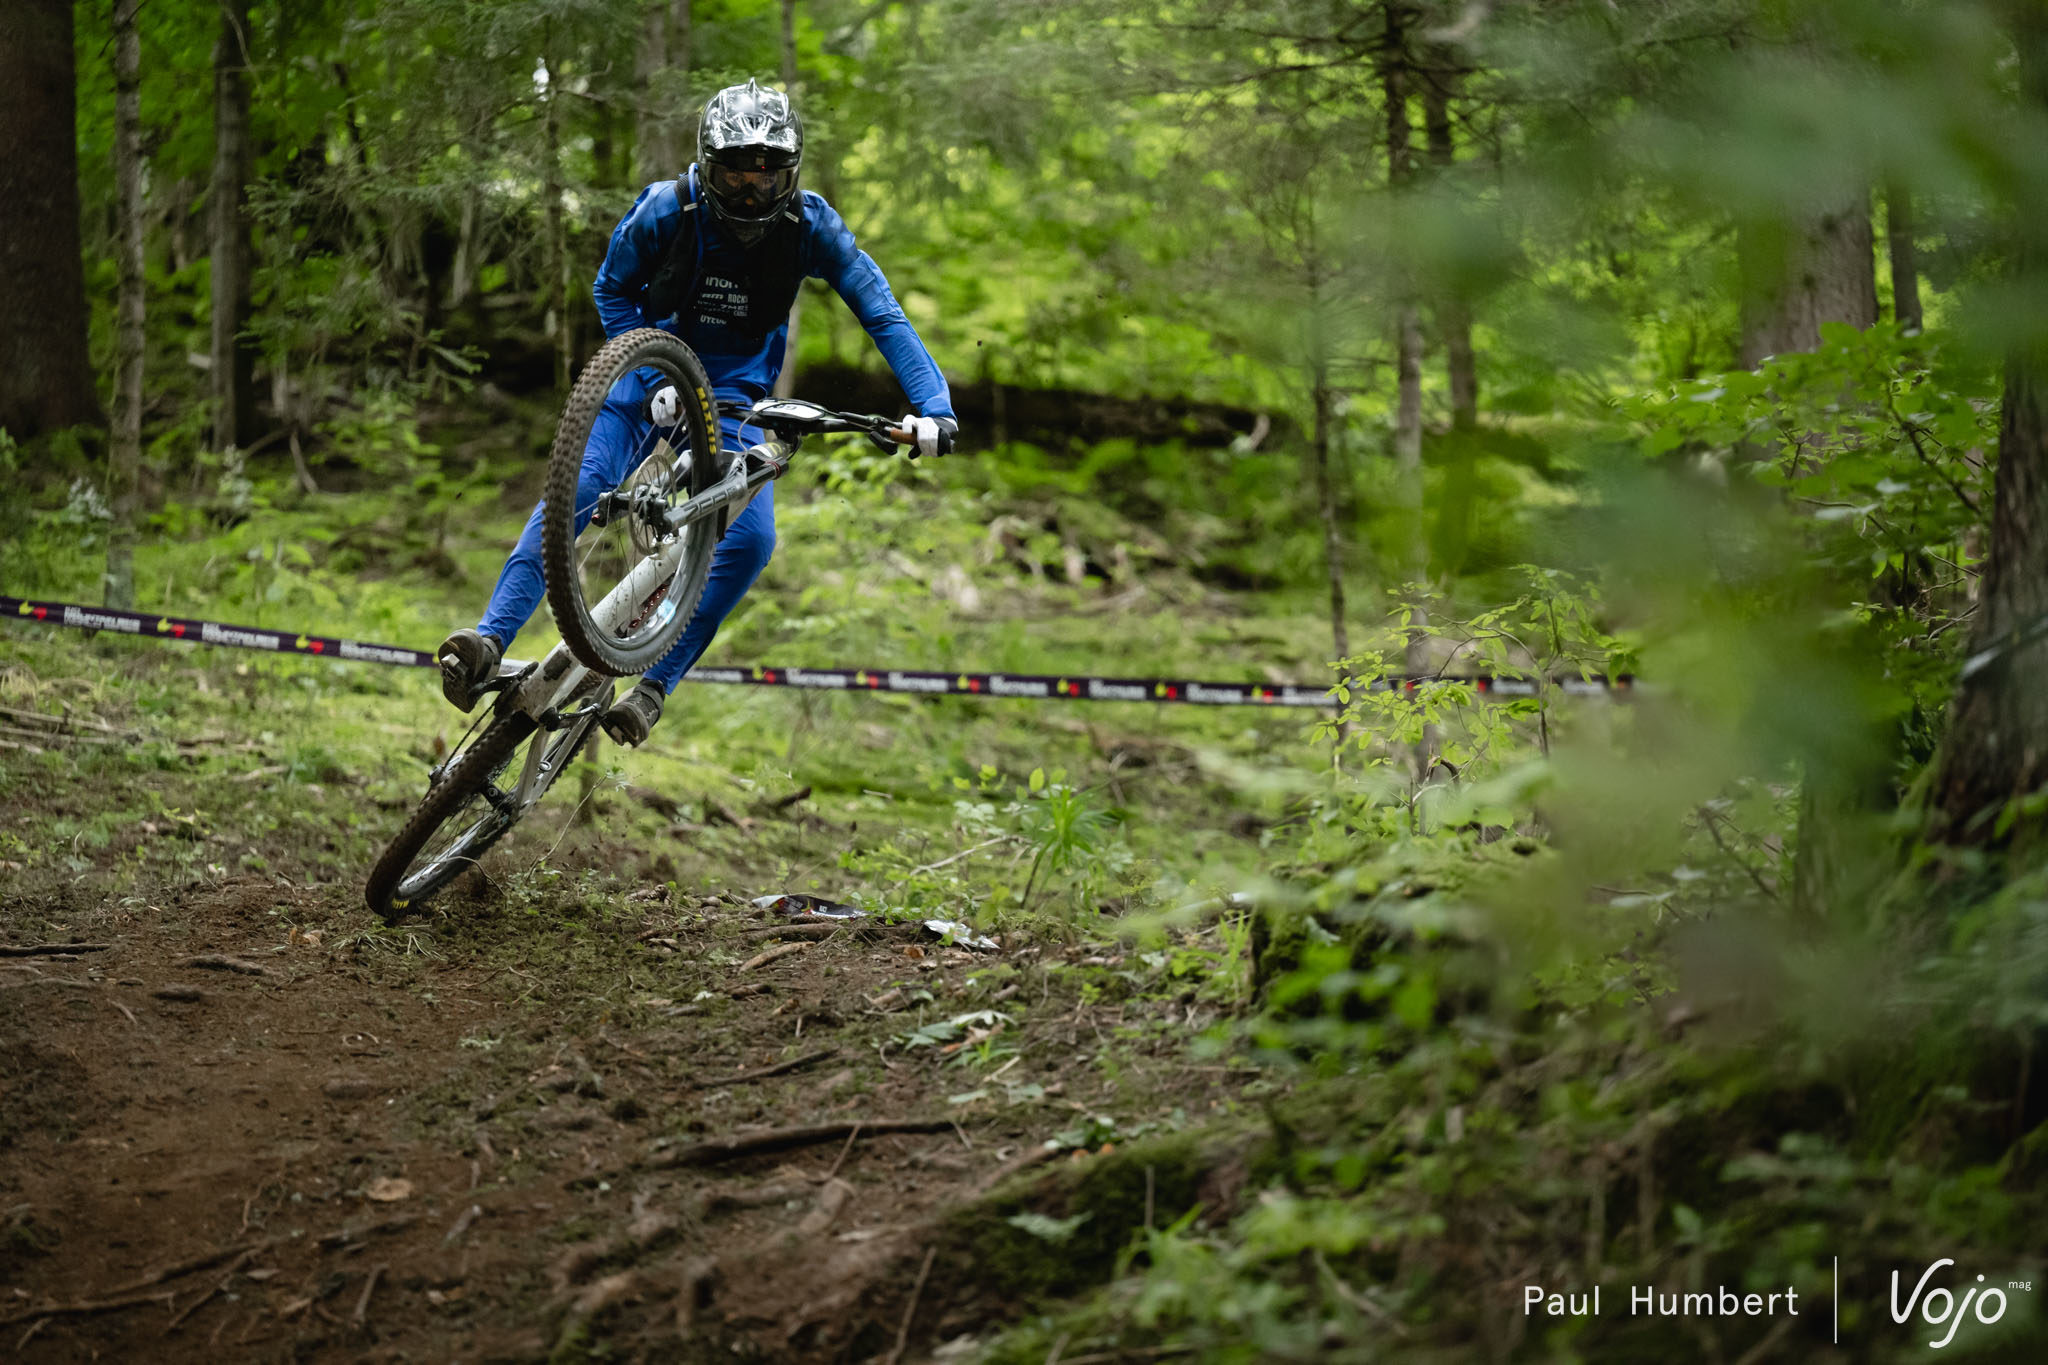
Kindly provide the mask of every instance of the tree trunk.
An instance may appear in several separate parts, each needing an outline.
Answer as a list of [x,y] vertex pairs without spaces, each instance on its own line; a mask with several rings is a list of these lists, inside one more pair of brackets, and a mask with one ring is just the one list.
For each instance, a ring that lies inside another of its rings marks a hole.
[[113,11],[116,86],[114,159],[116,184],[118,285],[117,292],[116,367],[108,485],[111,519],[103,600],[107,606],[125,609],[134,607],[133,552],[137,528],[145,343],[145,298],[140,109],[140,44],[136,21],[140,0],[115,0]]
[[[1331,469],[1333,438],[1332,426],[1334,396],[1329,385],[1327,367],[1319,360],[1313,382],[1313,422],[1311,451],[1315,488],[1324,534],[1334,658],[1340,663],[1339,680],[1348,684],[1352,675],[1346,662],[1352,657],[1348,633],[1343,572],[1343,544]],[[1340,720],[1337,732],[1337,743],[1340,749],[1348,737],[1348,726]]]
[[[1409,516],[1395,572],[1410,580],[1418,579],[1423,568],[1418,551],[1422,541],[1412,519],[1420,511],[1421,443],[1421,367],[1422,333],[1412,277],[1399,282],[1395,327],[1397,397],[1392,452],[1398,471],[1401,504]],[[1416,172],[1412,122],[1409,110],[1410,74],[1405,42],[1406,8],[1390,1],[1386,6],[1386,42],[1382,74],[1386,122],[1386,148],[1389,189],[1396,195],[1404,194],[1413,186]]]
[[451,309],[458,308],[467,301],[475,285],[479,255],[480,211],[480,192],[473,187],[465,191],[459,212],[457,242],[449,275],[447,306]]
[[1924,317],[1920,298],[1915,231],[1911,192],[1901,181],[1894,179],[1886,187],[1887,230],[1892,286],[1894,317],[1906,335],[1918,335],[1923,331]]
[[[694,51],[693,0],[673,0],[672,21],[668,42],[669,66],[674,71],[673,84],[680,91],[687,92],[690,87]],[[685,98],[673,115],[676,121],[673,142],[676,157],[672,174],[681,175],[695,158],[699,110],[695,100]]]
[[[1421,369],[1423,338],[1413,279],[1403,281],[1395,321],[1397,395],[1392,454],[1396,465],[1401,526],[1396,573],[1415,589],[1409,602],[1410,622],[1405,645],[1403,670],[1410,678],[1428,673],[1428,606],[1419,588],[1427,574],[1426,540],[1422,532],[1422,446]],[[1389,187],[1396,196],[1409,192],[1416,178],[1413,124],[1408,106],[1413,81],[1405,31],[1412,16],[1405,6],[1390,0],[1385,7],[1386,38],[1382,69]],[[1418,790],[1434,759],[1439,739],[1429,726],[1411,759],[1413,782]]]
[[87,348],[88,318],[82,268],[75,113],[76,88],[72,0],[7,0],[0,4],[0,164],[0,279],[6,280],[6,306],[0,309],[0,427],[17,439],[76,424],[102,421]]
[[[1434,308],[1435,322],[1444,347],[1452,420],[1448,462],[1431,553],[1441,587],[1461,569],[1471,537],[1470,521],[1476,502],[1476,470],[1479,385],[1472,336],[1471,308],[1452,263],[1443,273]],[[1436,69],[1423,78],[1424,122],[1431,169],[1438,181],[1448,179],[1456,158],[1450,103],[1458,77],[1453,53],[1439,49],[1431,63]]]
[[609,98],[597,101],[587,112],[592,126],[591,154],[593,165],[593,185],[598,188],[615,190],[626,188],[626,159],[621,155],[618,143],[619,121],[613,104]]
[[[1752,369],[1771,356],[1817,350],[1823,323],[1840,322],[1863,328],[1878,321],[1874,245],[1867,190],[1844,191],[1831,207],[1804,220],[1743,224],[1737,237],[1743,289],[1740,364]],[[1879,865],[1868,843],[1890,797],[1886,747],[1880,735],[1847,716],[1839,728],[1815,731],[1804,756],[1800,812],[1792,875],[1794,907],[1812,918],[1861,901]]]
[[[1744,224],[1737,237],[1743,288],[1740,363],[1751,369],[1772,356],[1818,349],[1822,323],[1839,322],[1863,328],[1878,321],[1874,244],[1867,191],[1858,187],[1843,191],[1833,206],[1802,221]],[[1890,800],[1888,754],[1882,736],[1850,716],[1835,730],[1812,734],[1803,762],[1800,814],[1793,867],[1793,903],[1804,915],[1819,917],[1861,901],[1880,865],[1869,843]]]
[[785,92],[793,94],[798,79],[795,34],[795,0],[780,0],[780,36],[781,78]]
[[[2038,682],[2042,661],[2048,654],[2039,625],[2048,615],[2048,330],[2036,319],[2032,331],[2013,346],[2007,360],[1989,548],[1971,644],[1972,661],[1959,680],[1930,791],[1930,835],[1950,843],[2038,843],[2044,823],[2039,814],[2022,818],[2003,830],[1997,818],[2009,803],[2048,784],[2048,690]],[[2048,274],[2048,198],[2040,185],[2022,184],[2015,225],[2021,238],[2014,266],[2014,297],[2032,297]],[[2035,113],[2048,112],[2048,17],[2035,7],[2012,8],[2022,96]]]
[[[2014,640],[2048,615],[2048,347],[2034,337],[2011,353],[2007,365],[1988,562],[1971,655],[2002,651],[1958,683],[1931,795],[1937,836],[1955,843],[2002,842],[1993,820],[2008,802],[2048,784],[2048,691],[2037,682],[2044,649],[2040,639]],[[2047,264],[2038,245],[2030,245],[2024,269],[2038,271]]]
[[635,174],[642,185],[676,176],[680,170],[675,135],[676,123],[674,111],[661,105],[659,95],[653,88],[657,77],[668,65],[669,0],[654,0],[645,14],[641,44],[635,58],[635,86],[638,103],[635,132]]
[[1804,223],[1746,224],[1739,235],[1744,298],[1740,363],[1752,369],[1768,356],[1813,351],[1819,347],[1821,323],[1843,322],[1863,329],[1878,320],[1872,229],[1867,192],[1858,189]]
[[249,32],[247,0],[220,0],[221,26],[214,53],[215,146],[211,182],[211,394],[214,407],[213,446],[217,451],[248,443],[254,432],[253,347],[242,337],[250,307],[250,230],[245,201],[249,162]]
[[574,368],[573,330],[568,311],[568,263],[563,204],[564,189],[561,170],[559,85],[562,76],[550,49],[542,55],[549,82],[543,97],[544,216],[546,225],[549,311],[556,343],[556,382],[559,393],[568,393]]
[[[773,389],[774,397],[787,398],[793,396],[796,376],[796,361],[802,317],[802,298],[800,294],[793,304],[788,318],[782,366]],[[785,93],[794,99],[798,80],[795,34],[795,0],[780,0],[780,51],[782,80]]]
[[[1420,513],[1421,397],[1421,364],[1422,336],[1413,280],[1405,279],[1398,286],[1400,296],[1395,319],[1397,398],[1392,453],[1399,472],[1400,496],[1405,512]],[[1396,195],[1407,193],[1416,176],[1412,122],[1409,110],[1410,81],[1404,29],[1409,16],[1403,6],[1389,2],[1386,7],[1386,45],[1382,74],[1386,121],[1386,146],[1389,188]],[[1421,540],[1411,520],[1405,531],[1397,573],[1411,579],[1420,577],[1419,548]]]
[[[679,87],[687,89],[692,70],[694,51],[693,0],[673,0],[672,26],[669,43],[670,65],[677,74]],[[677,115],[684,120],[679,143],[681,160],[687,161],[694,156],[695,124],[693,118],[698,111],[691,105],[686,105]]]
[[[1438,328],[1445,347],[1453,426],[1455,432],[1471,431],[1477,424],[1479,386],[1471,334],[1470,303],[1454,279],[1444,287],[1435,311]],[[1423,89],[1426,135],[1432,168],[1441,177],[1456,163],[1450,105],[1456,76],[1446,70],[1424,78]],[[1449,62],[1449,54],[1439,54],[1438,65]]]

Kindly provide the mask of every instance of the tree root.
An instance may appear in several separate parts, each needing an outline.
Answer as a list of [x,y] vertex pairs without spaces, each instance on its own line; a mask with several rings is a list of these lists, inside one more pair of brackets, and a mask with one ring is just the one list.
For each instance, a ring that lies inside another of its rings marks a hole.
[[645,1169],[658,1170],[712,1165],[753,1155],[771,1153],[859,1136],[870,1137],[901,1133],[929,1133],[950,1131],[956,1126],[951,1119],[929,1120],[867,1120],[773,1129],[696,1143],[652,1156],[643,1165]]

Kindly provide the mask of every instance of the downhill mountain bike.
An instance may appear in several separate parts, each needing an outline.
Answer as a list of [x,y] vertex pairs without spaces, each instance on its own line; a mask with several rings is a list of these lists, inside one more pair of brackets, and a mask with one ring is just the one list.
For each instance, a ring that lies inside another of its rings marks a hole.
[[[861,433],[889,451],[908,443],[910,434],[886,417],[835,412],[797,399],[764,399],[751,405],[715,402],[700,363],[687,346],[668,332],[640,328],[610,340],[583,370],[562,413],[550,455],[542,512],[542,559],[547,599],[563,642],[540,661],[506,660],[481,691],[496,695],[463,737],[429,773],[426,795],[369,873],[365,894],[371,908],[389,921],[413,911],[475,862],[537,804],[579,752],[613,701],[618,679],[643,673],[666,654],[683,632],[704,590],[714,549],[730,523],[763,485],[784,475],[806,435]],[[676,422],[647,428],[622,483],[579,500],[579,476],[593,429],[606,415],[616,384],[637,372],[647,394],[672,384],[682,399]],[[723,448],[718,416],[740,416],[767,438],[738,452]]]

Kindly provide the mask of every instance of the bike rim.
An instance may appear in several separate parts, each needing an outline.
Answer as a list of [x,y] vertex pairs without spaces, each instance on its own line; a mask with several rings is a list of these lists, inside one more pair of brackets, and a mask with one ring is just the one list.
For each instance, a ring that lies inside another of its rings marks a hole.
[[[582,607],[596,628],[595,608],[646,557],[682,543],[676,571],[626,611],[606,632],[622,653],[646,648],[653,640],[673,633],[674,616],[686,605],[679,600],[696,552],[689,539],[710,534],[705,526],[690,526],[668,535],[658,535],[642,518],[619,510],[602,526],[589,519],[595,504],[576,508],[576,518],[583,526],[574,543],[572,560]],[[655,425],[641,435],[629,459],[630,474],[619,484],[619,494],[630,495],[640,488],[654,489],[653,506],[658,510],[678,506],[707,481],[708,453],[694,449],[687,421],[668,426]],[[665,366],[655,365],[665,381],[688,393],[689,380]]]
[[492,803],[485,790],[504,796],[497,784],[525,745],[515,745],[510,756],[493,767],[482,784],[443,820],[433,836],[427,840],[392,895],[401,904],[431,893],[459,873],[462,867],[474,864],[478,856],[510,827],[514,818]]
[[[510,819],[489,806],[479,794],[448,819],[441,829],[453,827],[458,831],[436,844],[432,842],[416,861],[412,872],[401,880],[394,894],[394,900],[401,905],[431,893],[459,873],[462,867],[474,865],[484,848],[496,840],[510,824]],[[483,811],[471,818],[480,804]]]

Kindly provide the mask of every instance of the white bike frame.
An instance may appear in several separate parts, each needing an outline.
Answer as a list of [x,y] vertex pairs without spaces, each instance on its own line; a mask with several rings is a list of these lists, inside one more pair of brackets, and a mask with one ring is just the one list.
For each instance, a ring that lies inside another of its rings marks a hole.
[[[501,663],[499,676],[505,693],[493,709],[494,714],[521,712],[533,719],[538,730],[524,761],[518,783],[507,795],[520,816],[540,798],[539,781],[550,735],[560,728],[559,711],[587,691],[594,691],[592,679],[602,677],[577,660],[566,644],[559,644],[536,665],[511,659]],[[668,513],[669,525],[676,528],[699,521],[710,511],[749,501],[764,484],[786,472],[793,444],[772,438],[740,453],[723,479]],[[646,599],[675,577],[686,545],[679,537],[641,560],[590,612],[598,629],[610,632],[639,609]],[[657,611],[674,612],[673,600],[664,602]]]

